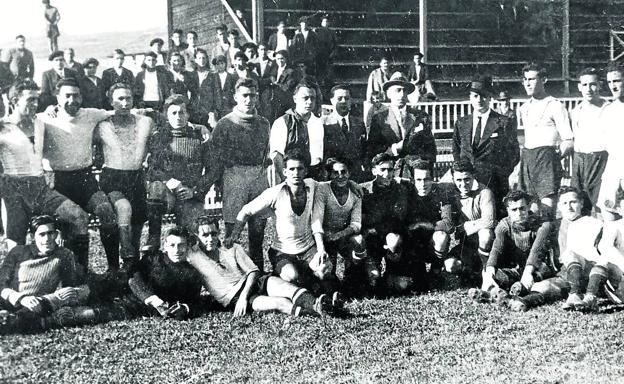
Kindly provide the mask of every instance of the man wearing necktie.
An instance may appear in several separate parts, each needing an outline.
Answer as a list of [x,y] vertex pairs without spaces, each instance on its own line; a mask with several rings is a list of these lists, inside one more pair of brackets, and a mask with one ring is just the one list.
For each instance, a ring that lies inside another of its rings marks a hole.
[[519,159],[519,147],[517,139],[517,132],[512,120],[490,109],[491,91],[491,77],[483,75],[477,75],[472,80],[469,91],[469,99],[474,112],[458,119],[455,125],[453,137],[453,152],[454,160],[466,159],[474,164],[477,180],[485,185],[493,191],[499,211],[503,213],[502,199],[510,189],[508,179]]
[[385,152],[399,158],[396,164],[397,177],[411,177],[404,173],[405,168],[402,159],[410,154],[434,164],[436,160],[436,144],[431,129],[431,122],[427,113],[416,108],[407,105],[407,95],[415,90],[415,86],[400,72],[395,72],[383,86],[383,90],[388,98],[390,103],[389,107],[380,111],[373,115],[367,142],[367,159],[372,159],[376,154]]
[[330,115],[322,117],[325,132],[324,137],[324,159],[335,157],[348,159],[351,163],[350,167],[351,179],[357,182],[363,182],[368,180],[364,173],[363,163],[364,153],[364,147],[366,139],[366,130],[360,113],[351,113],[352,109],[351,94],[348,85],[340,84],[333,87],[330,92],[333,111]]

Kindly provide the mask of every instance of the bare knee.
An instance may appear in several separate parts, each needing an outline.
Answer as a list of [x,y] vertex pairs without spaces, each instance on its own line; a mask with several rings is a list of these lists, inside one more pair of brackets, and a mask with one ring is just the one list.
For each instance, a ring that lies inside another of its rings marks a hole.
[[396,253],[400,251],[402,242],[402,236],[398,234],[394,233],[390,233],[386,235],[384,248],[391,252]]
[[72,201],[68,199],[59,206],[55,212],[61,220],[66,222],[71,225],[75,233],[86,233],[89,221],[89,217],[87,213],[83,210],[77,204]]
[[289,264],[284,265],[281,269],[280,274],[280,278],[285,281],[290,282],[294,282],[298,280],[300,275],[299,276],[299,272],[297,269],[294,265],[289,263]]
[[478,231],[478,233],[479,247],[483,249],[490,249],[494,240],[494,231],[491,229],[482,229]]
[[147,195],[148,199],[153,200],[162,200],[162,201],[166,200],[166,197],[168,189],[164,183],[160,181],[155,181],[150,183],[149,184],[147,190]]
[[131,220],[132,212],[132,208],[130,203],[126,198],[117,200],[114,204],[118,219],[118,225],[126,225],[130,224]]
[[352,247],[355,252],[362,252],[366,250],[366,246],[364,238],[361,234],[357,234],[359,235],[354,235],[349,238],[349,241]]
[[100,221],[103,226],[112,226],[116,224],[116,215],[112,206],[111,202],[103,191],[99,191],[90,198],[89,205],[91,208],[93,213],[98,217]]
[[433,245],[435,250],[441,252],[446,252],[448,249],[450,242],[450,237],[446,232],[440,231],[435,231],[432,236]]

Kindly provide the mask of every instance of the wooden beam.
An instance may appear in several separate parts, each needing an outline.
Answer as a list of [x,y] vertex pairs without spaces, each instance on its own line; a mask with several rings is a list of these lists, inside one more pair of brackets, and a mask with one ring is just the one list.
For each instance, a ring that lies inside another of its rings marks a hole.
[[245,28],[242,24],[240,20],[239,20],[231,6],[229,4],[227,0],[220,0],[222,5],[230,16],[230,18],[241,32],[246,41],[253,42],[255,42],[253,38]]
[[570,60],[570,32],[569,28],[570,18],[570,7],[569,0],[563,0],[562,5],[563,9],[562,32],[562,45],[561,49],[562,57],[562,74],[564,89],[564,94],[569,96],[570,92],[569,82],[570,74],[569,68]]
[[423,55],[423,61],[426,62],[428,57],[428,54],[427,50],[428,46],[427,35],[427,0],[419,0],[419,24],[420,50]]
[[264,0],[252,0],[252,16],[253,32],[253,36],[254,40],[258,43],[262,43],[264,40],[264,35]]

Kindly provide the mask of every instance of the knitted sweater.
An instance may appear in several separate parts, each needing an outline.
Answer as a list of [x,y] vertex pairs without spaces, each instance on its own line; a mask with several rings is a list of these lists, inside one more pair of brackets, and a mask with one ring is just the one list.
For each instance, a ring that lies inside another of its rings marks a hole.
[[219,120],[214,130],[211,142],[211,153],[210,160],[211,168],[209,178],[213,183],[220,179],[225,168],[236,166],[263,166],[267,157],[270,129],[270,123],[263,117],[256,114],[243,114],[235,109]]
[[540,261],[545,261],[549,250],[556,246],[556,226],[551,222],[541,222],[530,219],[528,223],[522,228],[513,225],[508,217],[501,220],[497,226],[495,232],[496,236],[488,260],[487,265],[497,268],[504,267],[514,267],[518,266],[522,269],[528,265],[537,267]]
[[60,287],[78,287],[85,284],[85,271],[77,262],[72,252],[65,248],[59,247],[46,256],[39,255],[37,247],[33,244],[27,245],[18,245],[9,252],[0,266],[0,296],[14,306],[19,306],[19,300],[25,296],[43,296],[52,294]]

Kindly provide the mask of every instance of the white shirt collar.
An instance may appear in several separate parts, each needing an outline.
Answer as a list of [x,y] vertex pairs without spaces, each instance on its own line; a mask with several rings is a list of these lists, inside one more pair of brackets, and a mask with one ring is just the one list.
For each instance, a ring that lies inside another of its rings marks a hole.
[[486,123],[489,116],[491,110],[489,108],[485,113],[481,114],[478,111],[474,110],[473,113],[473,123],[475,127],[476,125],[478,120],[478,116],[482,118],[482,123],[481,121],[482,127]]
[[348,127],[350,128],[349,113],[348,113],[344,116],[340,116],[335,109],[332,113],[333,116],[339,124],[340,126],[342,123],[342,122],[343,117],[346,121]]

